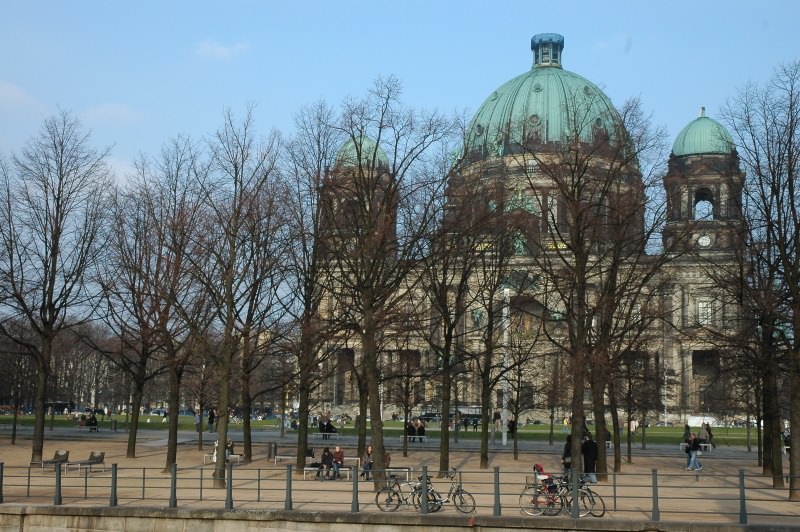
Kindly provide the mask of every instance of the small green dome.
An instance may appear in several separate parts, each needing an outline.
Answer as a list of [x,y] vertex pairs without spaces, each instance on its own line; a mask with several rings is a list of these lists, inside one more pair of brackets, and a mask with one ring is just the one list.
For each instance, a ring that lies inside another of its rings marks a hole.
[[375,156],[374,167],[389,169],[389,160],[384,150],[373,140],[367,136],[363,135],[349,139],[337,152],[335,159],[338,166],[349,167],[358,167],[361,160],[361,166],[369,167],[373,167],[373,158]]
[[491,94],[479,108],[470,124],[467,139],[467,152],[482,152],[488,155],[501,155],[509,148],[508,143],[519,143],[522,139],[534,138],[541,143],[562,141],[577,134],[582,141],[591,142],[598,131],[603,131],[611,138],[615,138],[616,126],[621,123],[618,113],[608,97],[595,85],[581,76],[562,69],[561,62],[564,39],[560,34],[546,33],[532,37],[531,47],[534,53],[534,64],[531,70],[508,81]]
[[706,110],[701,107],[701,115],[684,127],[677,137],[673,145],[672,152],[675,156],[680,156],[704,154],[728,154],[734,150],[733,139],[725,127],[718,122],[704,115]]

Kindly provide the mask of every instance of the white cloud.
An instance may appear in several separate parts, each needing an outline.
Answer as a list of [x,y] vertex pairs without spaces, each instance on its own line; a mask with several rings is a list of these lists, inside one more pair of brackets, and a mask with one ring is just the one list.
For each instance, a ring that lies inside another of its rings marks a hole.
[[114,103],[108,103],[89,108],[82,113],[83,118],[87,123],[94,124],[127,124],[137,122],[140,117],[139,113],[122,104]]
[[22,111],[26,110],[44,114],[45,106],[21,88],[15,84],[0,80],[0,109],[5,109],[17,111]]
[[136,170],[132,162],[123,160],[110,155],[108,162],[114,174],[117,184],[123,184],[136,174]]
[[234,56],[246,52],[249,48],[249,44],[245,42],[239,42],[232,45],[225,45],[212,39],[207,39],[197,44],[195,48],[196,55],[203,57],[219,60],[227,60]]

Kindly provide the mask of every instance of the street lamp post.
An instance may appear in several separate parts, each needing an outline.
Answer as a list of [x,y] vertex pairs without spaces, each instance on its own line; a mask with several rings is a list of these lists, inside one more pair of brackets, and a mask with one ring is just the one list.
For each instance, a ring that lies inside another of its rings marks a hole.
[[509,340],[509,317],[510,295],[509,288],[503,288],[504,301],[503,314],[504,332],[503,375],[502,398],[503,403],[501,411],[501,429],[502,445],[507,445],[507,428],[508,414],[507,410],[509,389],[508,391],[508,379],[506,374],[508,366]]

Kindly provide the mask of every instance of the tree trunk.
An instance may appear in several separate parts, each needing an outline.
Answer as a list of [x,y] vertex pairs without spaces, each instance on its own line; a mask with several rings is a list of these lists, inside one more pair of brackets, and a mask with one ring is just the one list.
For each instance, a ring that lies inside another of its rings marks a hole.
[[178,420],[178,414],[180,407],[180,377],[173,354],[173,360],[169,365],[168,369],[169,377],[168,406],[168,438],[166,458],[164,473],[170,473],[172,464],[177,463],[177,442]]
[[439,472],[440,477],[450,469],[449,460],[449,448],[450,444],[449,439],[450,434],[449,430],[452,383],[452,376],[450,370],[450,360],[449,349],[445,347],[442,358],[442,367],[443,371],[442,378],[442,422],[440,443]]
[[235,349],[233,342],[232,335],[226,334],[227,338],[223,343],[221,356],[218,360],[219,391],[219,403],[216,420],[218,437],[218,455],[213,475],[213,487],[223,489],[226,485],[226,472],[224,454],[225,445],[228,438],[228,429],[230,417],[230,388],[232,355]]
[[143,400],[145,383],[144,376],[146,370],[144,366],[139,366],[137,374],[133,383],[132,400],[130,407],[130,421],[126,455],[127,458],[136,458],[136,440],[138,432],[138,427],[140,416],[141,408]]
[[[365,377],[368,394],[368,402],[371,420],[371,444],[373,449],[374,463],[374,471],[373,478],[375,491],[379,490],[384,484],[385,479],[384,466],[384,459],[385,453],[380,390],[380,380],[381,376],[379,370],[376,337],[377,331],[373,313],[368,310],[364,315],[364,328],[362,339]],[[365,308],[371,308],[368,304]]]
[[36,378],[34,431],[33,436],[31,461],[35,461],[42,460],[44,440],[45,410],[45,405],[47,397],[47,387],[50,370],[51,343],[45,335],[41,337],[42,342],[41,351],[36,358],[37,368]]

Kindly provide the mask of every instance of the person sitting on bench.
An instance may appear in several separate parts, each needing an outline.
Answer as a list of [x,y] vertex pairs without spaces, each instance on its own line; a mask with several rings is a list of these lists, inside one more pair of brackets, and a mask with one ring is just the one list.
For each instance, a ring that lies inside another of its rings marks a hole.
[[94,413],[92,412],[86,422],[86,426],[90,427],[89,428],[89,431],[97,431],[98,429],[98,422]]

